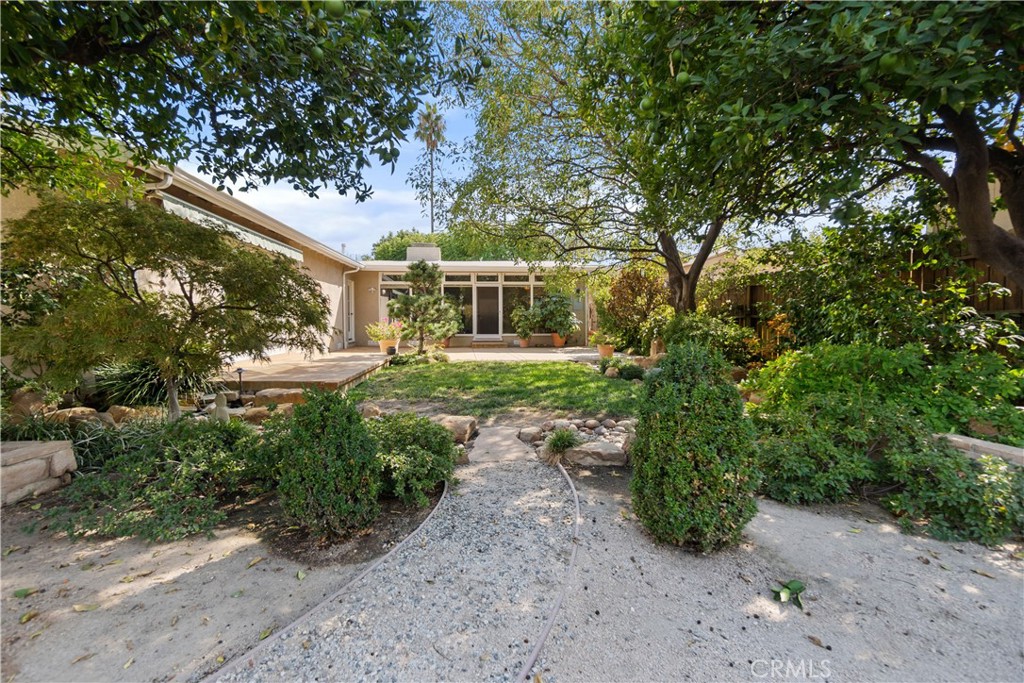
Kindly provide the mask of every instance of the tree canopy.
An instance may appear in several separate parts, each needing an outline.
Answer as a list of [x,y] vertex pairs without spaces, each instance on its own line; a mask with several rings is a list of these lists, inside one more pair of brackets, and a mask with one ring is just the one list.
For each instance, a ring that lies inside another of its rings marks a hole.
[[[658,122],[664,138],[690,141],[701,132],[694,128],[694,110],[715,128],[708,141],[708,159],[728,165],[750,150],[780,150],[787,162],[786,174],[798,179],[799,199],[827,204],[831,200],[848,201],[837,214],[842,220],[862,211],[851,199],[902,178],[931,185],[955,212],[957,224],[975,254],[1024,286],[1024,147],[1018,134],[1024,89],[1023,7],[1018,3],[981,2],[705,3],[670,3],[617,5],[610,9],[623,41],[643,42],[631,73],[637,88],[636,104]],[[992,219],[995,208],[1007,208],[1013,230],[1001,229]],[[999,180],[998,199],[990,198],[989,178]],[[756,170],[749,175],[754,180],[764,176]]]
[[421,2],[229,2],[212,0],[120,3],[32,2],[14,0],[0,4],[0,55],[5,114],[0,132],[4,158],[4,189],[19,185],[66,186],[80,178],[75,167],[93,156],[129,155],[138,164],[158,161],[170,164],[190,157],[220,184],[235,183],[247,189],[284,179],[310,195],[327,186],[344,193],[353,188],[359,201],[371,194],[362,172],[374,160],[393,165],[437,65],[431,49],[431,23]]
[[271,348],[286,346],[311,351],[322,350],[327,331],[328,303],[317,283],[290,258],[243,244],[222,227],[192,223],[147,202],[73,200],[50,192],[26,217],[4,223],[4,269],[22,273],[21,279],[4,276],[3,304],[13,309],[4,313],[3,350],[19,364],[45,368],[43,379],[61,387],[76,384],[82,373],[106,361],[146,360],[158,366],[167,385],[171,417],[178,415],[176,380],[185,372],[214,374],[231,357],[244,355],[263,360]]

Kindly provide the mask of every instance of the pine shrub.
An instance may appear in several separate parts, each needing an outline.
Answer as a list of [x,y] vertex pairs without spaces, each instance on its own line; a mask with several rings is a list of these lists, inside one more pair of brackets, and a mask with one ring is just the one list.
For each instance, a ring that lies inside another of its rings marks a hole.
[[632,494],[634,510],[649,532],[659,541],[696,548],[702,552],[709,552],[738,542],[743,528],[757,511],[753,494],[759,481],[754,462],[754,429],[744,414],[740,395],[728,375],[729,367],[721,355],[697,344],[689,343],[671,347],[660,365],[661,372],[648,374],[639,411],[636,440],[631,451],[633,462]]
[[380,512],[378,497],[382,484],[381,464],[376,455],[376,445],[353,402],[341,393],[307,389],[305,404],[296,405],[291,419],[275,424],[278,431],[267,439],[278,477],[278,492],[285,515],[311,531],[326,536],[340,536],[364,527],[374,520]]

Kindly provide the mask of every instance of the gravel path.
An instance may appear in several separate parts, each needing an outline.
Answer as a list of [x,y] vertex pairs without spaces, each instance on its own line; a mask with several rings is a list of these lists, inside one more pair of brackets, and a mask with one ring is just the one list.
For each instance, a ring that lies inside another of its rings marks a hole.
[[474,464],[456,469],[460,481],[420,532],[338,600],[323,604],[264,647],[247,654],[218,681],[334,680],[514,680],[526,662],[566,580],[575,511],[572,495],[561,473],[532,459]]

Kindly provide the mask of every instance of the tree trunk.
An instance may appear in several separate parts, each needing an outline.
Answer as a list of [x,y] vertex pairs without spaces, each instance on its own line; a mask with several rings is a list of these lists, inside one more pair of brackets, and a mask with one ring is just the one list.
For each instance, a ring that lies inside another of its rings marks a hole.
[[704,266],[711,253],[724,224],[724,217],[720,216],[711,223],[688,270],[684,266],[673,235],[666,231],[660,231],[658,236],[661,253],[665,260],[668,273],[668,284],[670,291],[670,303],[677,314],[696,311],[696,287]]
[[178,399],[177,383],[176,378],[166,378],[166,388],[168,399],[168,420],[173,422],[181,418],[181,411]]
[[[958,225],[974,256],[999,270],[1020,287],[1024,287],[1024,238],[998,227],[993,220],[988,178],[990,170],[989,150],[984,134],[970,110],[966,109],[958,114],[948,107],[940,107],[940,116],[953,135],[957,148],[953,177],[957,192],[955,204]],[[1011,178],[1009,183],[1001,183],[1002,192],[1011,191],[1010,203],[1016,213],[1016,202],[1020,199],[1012,194],[1018,190]]]
[[430,162],[430,233],[434,234],[434,150],[429,150]]

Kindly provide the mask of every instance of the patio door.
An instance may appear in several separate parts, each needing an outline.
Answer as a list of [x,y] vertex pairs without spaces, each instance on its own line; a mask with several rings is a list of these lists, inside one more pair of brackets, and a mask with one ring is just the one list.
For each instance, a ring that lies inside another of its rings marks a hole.
[[500,288],[496,286],[478,286],[475,291],[476,295],[476,320],[475,333],[477,337],[499,337],[500,311]]

